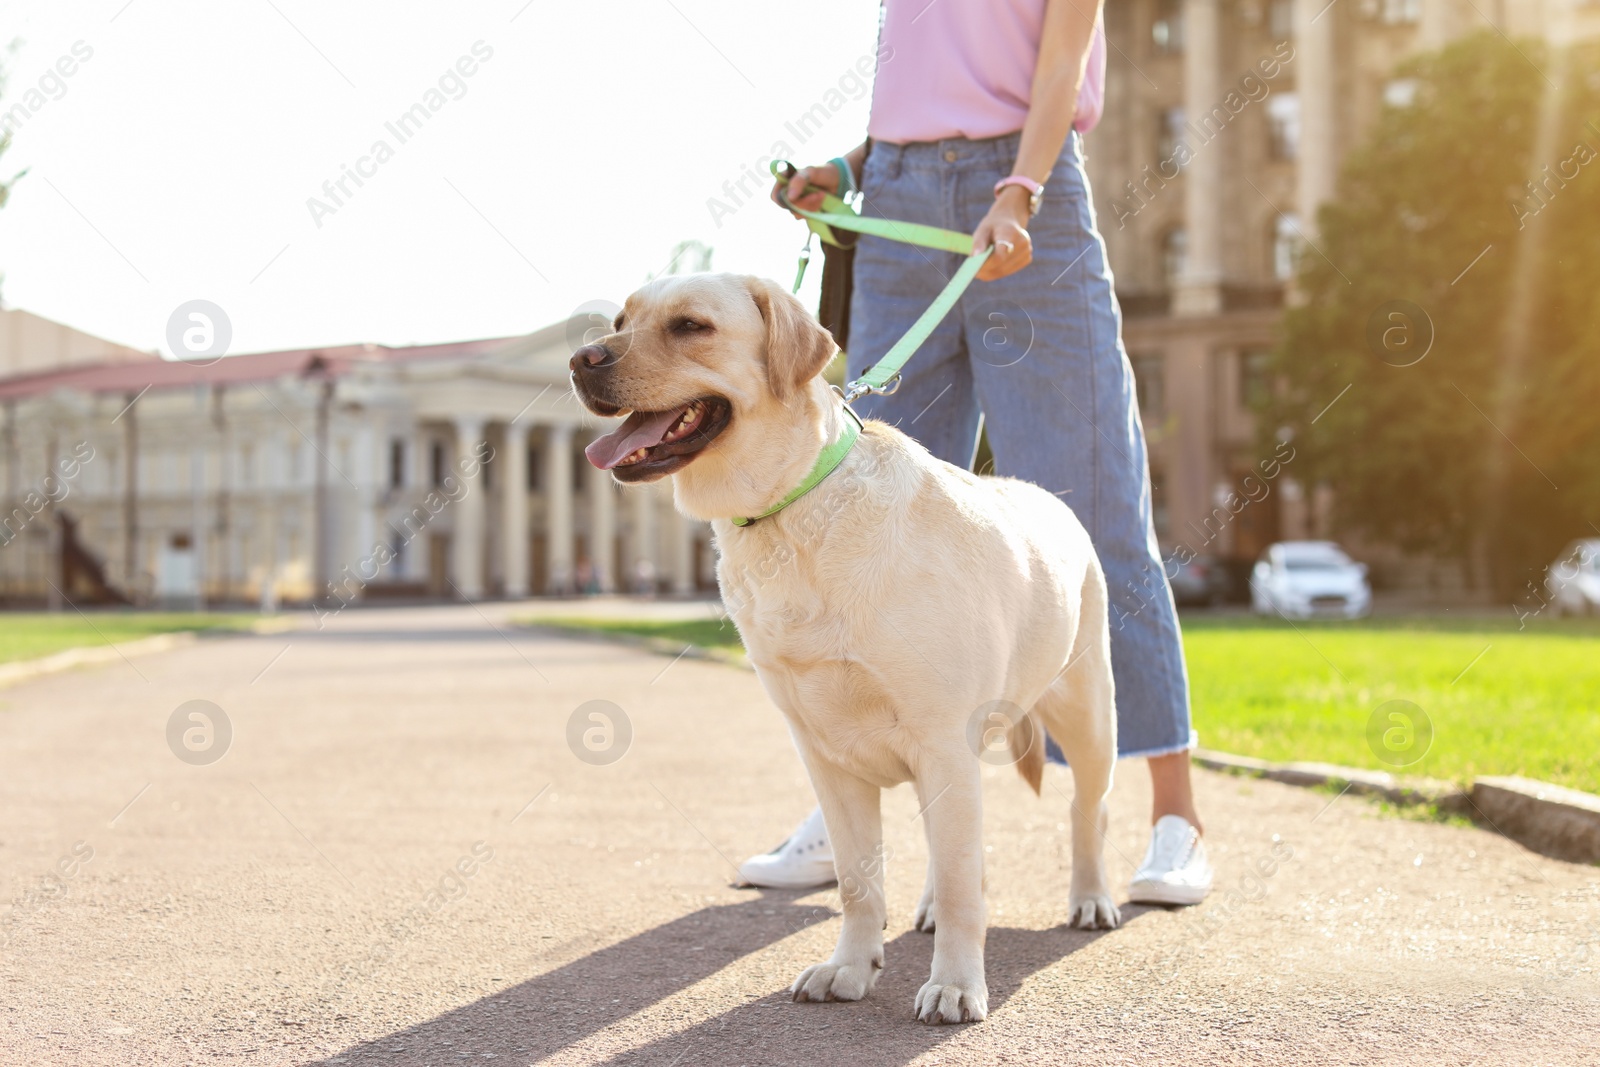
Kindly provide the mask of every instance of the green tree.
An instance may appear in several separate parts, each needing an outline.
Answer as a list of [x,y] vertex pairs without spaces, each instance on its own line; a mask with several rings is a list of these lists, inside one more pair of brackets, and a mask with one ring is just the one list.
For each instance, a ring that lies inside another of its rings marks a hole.
[[1262,434],[1292,431],[1302,470],[1336,489],[1335,525],[1415,551],[1465,561],[1470,575],[1502,597],[1516,597],[1572,537],[1600,535],[1600,48],[1557,50],[1484,33],[1404,63],[1395,75],[1415,89],[1408,105],[1386,105],[1345,165],[1336,199],[1319,212],[1316,244],[1302,251],[1297,279],[1300,298],[1287,314],[1274,362],[1282,388],[1263,403]]

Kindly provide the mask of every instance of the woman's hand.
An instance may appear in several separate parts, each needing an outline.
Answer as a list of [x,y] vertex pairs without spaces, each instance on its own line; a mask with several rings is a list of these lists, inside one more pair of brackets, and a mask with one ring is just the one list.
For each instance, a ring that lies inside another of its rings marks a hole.
[[806,195],[805,189],[809,185],[836,195],[839,188],[839,173],[837,168],[830,162],[820,165],[810,166],[799,169],[786,185],[782,180],[775,181],[771,195],[773,203],[780,203],[778,196],[780,190],[784,190],[791,204],[806,211],[820,211],[823,205],[823,193],[814,191]]
[[1017,186],[1004,187],[985,217],[973,234],[973,251],[978,252],[993,245],[996,249],[976,275],[979,280],[989,281],[1005,277],[1028,266],[1032,258],[1032,243],[1026,225],[1030,217],[1029,195],[1027,190]]

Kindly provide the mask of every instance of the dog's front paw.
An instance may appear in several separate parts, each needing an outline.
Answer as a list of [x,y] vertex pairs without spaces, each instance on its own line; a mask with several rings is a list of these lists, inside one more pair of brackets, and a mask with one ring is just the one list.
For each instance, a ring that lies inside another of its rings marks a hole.
[[944,984],[931,980],[923,985],[916,996],[914,1007],[917,1018],[923,1023],[932,1025],[983,1021],[987,1015],[987,986],[980,976],[976,981]]
[[1070,926],[1079,929],[1112,929],[1117,927],[1121,920],[1120,911],[1107,893],[1072,894],[1069,898]]
[[791,987],[792,999],[797,1002],[852,1001],[861,999],[871,991],[883,967],[883,960],[880,956],[863,963],[840,964],[828,963],[815,965],[802,972]]

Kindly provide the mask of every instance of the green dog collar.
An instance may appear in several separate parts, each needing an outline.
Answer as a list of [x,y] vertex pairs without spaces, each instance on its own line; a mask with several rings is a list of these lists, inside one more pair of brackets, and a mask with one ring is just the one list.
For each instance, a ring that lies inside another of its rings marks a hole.
[[777,504],[760,514],[749,517],[735,517],[730,520],[736,527],[746,527],[761,519],[769,517],[789,506],[812,490],[841,465],[859,438],[862,427],[858,416],[848,407],[842,408],[849,417],[839,438],[823,450],[807,476]]

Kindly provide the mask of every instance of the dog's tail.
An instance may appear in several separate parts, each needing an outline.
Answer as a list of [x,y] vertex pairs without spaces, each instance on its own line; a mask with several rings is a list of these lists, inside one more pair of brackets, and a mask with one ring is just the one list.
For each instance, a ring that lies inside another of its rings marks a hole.
[[1036,715],[1030,711],[1019,719],[1008,731],[1008,743],[1018,772],[1037,795],[1042,795],[1042,779],[1046,758],[1045,732]]

